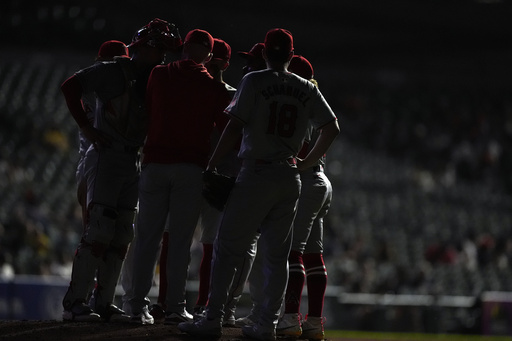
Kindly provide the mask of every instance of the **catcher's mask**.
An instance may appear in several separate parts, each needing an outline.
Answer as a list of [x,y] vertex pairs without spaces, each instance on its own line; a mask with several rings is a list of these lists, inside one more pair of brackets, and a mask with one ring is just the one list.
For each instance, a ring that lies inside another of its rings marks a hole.
[[170,51],[179,48],[182,44],[182,40],[178,30],[175,24],[169,23],[163,20],[156,18],[136,32],[132,39],[132,41],[128,47],[135,47],[144,44],[152,47]]

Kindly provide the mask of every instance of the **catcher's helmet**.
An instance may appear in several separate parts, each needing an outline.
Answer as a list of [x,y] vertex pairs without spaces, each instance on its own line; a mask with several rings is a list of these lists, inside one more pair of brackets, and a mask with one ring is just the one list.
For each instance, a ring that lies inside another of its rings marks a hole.
[[151,47],[159,48],[167,50],[171,50],[176,49],[182,45],[182,40],[177,27],[173,24],[157,18],[154,19],[136,32],[132,39],[132,41],[128,47],[136,47],[145,44]]

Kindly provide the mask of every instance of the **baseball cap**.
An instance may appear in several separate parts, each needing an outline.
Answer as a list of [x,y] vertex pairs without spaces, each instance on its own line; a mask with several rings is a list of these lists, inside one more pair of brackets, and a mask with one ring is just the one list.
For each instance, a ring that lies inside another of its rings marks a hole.
[[186,44],[189,43],[193,43],[202,45],[207,48],[211,52],[213,48],[214,44],[214,40],[212,36],[207,31],[199,29],[196,29],[192,30],[186,35],[184,43]]
[[244,58],[247,59],[255,58],[259,58],[263,59],[262,52],[264,48],[265,47],[263,43],[257,43],[249,50],[251,51],[247,52],[239,51],[238,54],[239,55]]
[[110,40],[106,41],[100,46],[96,60],[108,60],[112,59],[116,56],[130,57],[127,46],[123,42],[116,40]]
[[289,65],[288,68],[289,71],[294,73],[303,78],[308,79],[308,80],[313,78],[314,76],[314,71],[312,66],[310,62],[304,57],[300,55],[294,55],[291,60]]
[[275,28],[268,31],[265,38],[264,44],[266,50],[271,50],[282,51],[288,53],[293,51],[293,38],[291,32],[287,30],[279,28]]
[[217,38],[214,38],[214,43],[212,52],[213,54],[213,59],[216,59],[229,61],[231,56],[231,48],[229,44],[222,40]]

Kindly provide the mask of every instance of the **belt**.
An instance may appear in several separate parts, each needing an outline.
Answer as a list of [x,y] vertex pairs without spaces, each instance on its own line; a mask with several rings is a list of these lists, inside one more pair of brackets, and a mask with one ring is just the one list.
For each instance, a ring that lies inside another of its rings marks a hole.
[[314,172],[319,172],[323,171],[323,167],[320,165],[316,165],[318,166],[315,166],[312,168]]
[[296,159],[292,157],[284,160],[271,161],[258,159],[254,160],[254,164],[258,165],[262,165],[281,164],[296,165],[297,163]]

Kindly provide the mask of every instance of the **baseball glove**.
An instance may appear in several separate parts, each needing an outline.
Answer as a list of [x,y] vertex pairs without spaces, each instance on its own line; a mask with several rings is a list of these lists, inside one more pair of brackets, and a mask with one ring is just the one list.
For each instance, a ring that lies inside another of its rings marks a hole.
[[222,212],[224,208],[231,191],[235,183],[236,178],[217,173],[216,171],[204,171],[203,174],[203,188],[202,193],[206,201],[213,207]]

